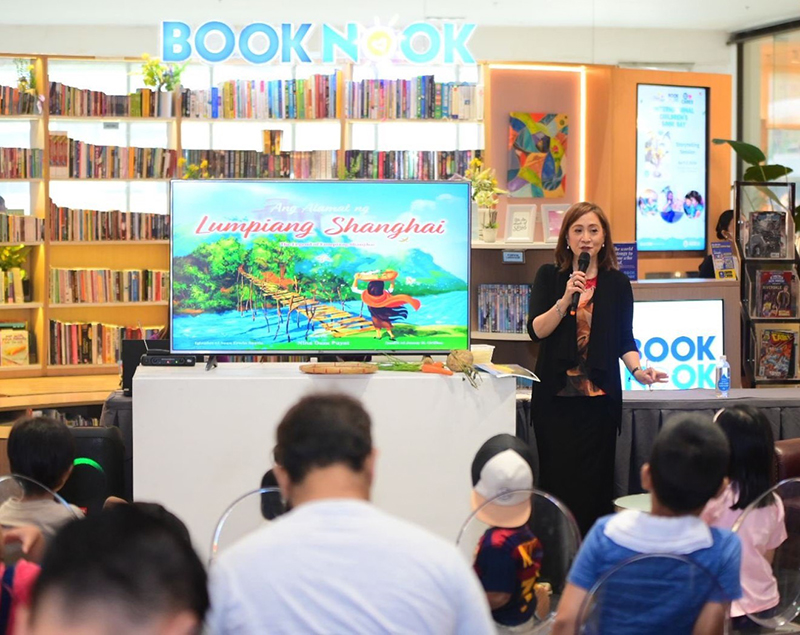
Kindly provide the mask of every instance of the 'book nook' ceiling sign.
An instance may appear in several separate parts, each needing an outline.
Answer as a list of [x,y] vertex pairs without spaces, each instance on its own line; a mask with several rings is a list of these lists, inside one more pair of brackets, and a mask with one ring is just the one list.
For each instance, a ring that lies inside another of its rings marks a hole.
[[[274,26],[263,23],[253,23],[236,32],[230,25],[219,21],[209,21],[193,31],[187,23],[179,21],[163,21],[162,26],[162,57],[165,62],[180,62],[188,60],[193,54],[208,63],[220,63],[237,54],[250,63],[261,64],[272,62],[333,63],[344,60],[356,63],[379,61],[421,64],[441,63],[448,64],[474,64],[475,60],[467,47],[467,43],[477,25],[445,23],[440,27],[424,22],[413,23],[400,30],[387,26],[365,27],[355,23],[347,23],[344,33],[327,24],[321,24],[321,34],[316,38],[312,37],[315,25],[308,23],[296,24],[284,23]],[[312,57],[305,42],[309,39],[319,40],[319,49]]]

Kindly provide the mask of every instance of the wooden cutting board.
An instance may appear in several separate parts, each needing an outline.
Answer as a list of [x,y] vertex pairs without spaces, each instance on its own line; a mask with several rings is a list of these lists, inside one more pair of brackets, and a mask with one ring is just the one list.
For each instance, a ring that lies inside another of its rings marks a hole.
[[322,363],[313,363],[301,365],[300,368],[301,372],[308,374],[342,375],[347,374],[368,374],[375,373],[378,369],[377,364],[364,362],[324,362]]

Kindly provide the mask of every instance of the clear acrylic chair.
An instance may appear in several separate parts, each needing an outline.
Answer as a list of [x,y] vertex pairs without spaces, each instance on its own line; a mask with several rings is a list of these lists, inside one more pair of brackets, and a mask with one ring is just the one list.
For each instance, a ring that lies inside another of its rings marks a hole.
[[[35,515],[30,516],[30,522],[23,523],[17,522],[2,522],[2,516],[3,512],[13,513],[18,516],[20,503],[33,497],[37,499],[50,499],[63,508],[64,523],[82,517],[65,499],[45,486],[33,479],[20,475],[11,474],[0,476],[0,524],[7,528],[23,525],[33,525],[43,528],[42,524],[36,522]],[[7,545],[3,553],[3,561],[7,564],[12,564],[23,555],[18,545]],[[52,526],[52,517],[49,513],[45,525]]]
[[[777,605],[766,610],[747,614],[751,621],[766,629],[778,629],[782,632],[800,631],[799,619],[800,613],[800,478],[793,478],[782,481],[768,490],[746,508],[733,527],[734,532],[748,531],[754,527],[763,532],[771,524],[784,522],[786,539],[775,547],[771,555],[771,570],[774,577],[779,598]],[[773,538],[777,537],[780,532],[774,531]]]
[[244,494],[240,496],[229,505],[218,521],[215,528],[212,541],[209,562],[209,566],[213,563],[219,553],[254,531],[267,525],[287,510],[286,504],[282,497],[280,489],[275,487],[262,487]]
[[[505,492],[487,501],[471,513],[462,526],[456,542],[465,559],[474,564],[479,542],[491,525],[484,521],[485,512],[499,501],[513,497],[522,500],[529,498],[531,512],[526,525],[539,542],[542,550],[542,558],[537,583],[549,583],[551,590],[549,614],[531,620],[528,627],[515,628],[515,633],[535,634],[539,635],[550,632],[557,605],[566,583],[568,572],[580,546],[581,539],[579,530],[572,514],[562,502],[547,493],[534,489]],[[529,589],[525,592],[535,593],[535,589]]]
[[[723,633],[729,632],[729,602],[714,575],[705,568],[684,555],[662,554],[641,554],[621,562],[601,576],[585,597],[579,612],[575,633],[579,635],[602,635],[619,632],[634,633],[638,635],[691,635],[701,611],[707,602],[712,601],[722,603],[721,621]],[[670,611],[660,610],[670,605],[664,601],[676,589],[682,589],[682,595],[693,599],[688,603],[682,603]]]

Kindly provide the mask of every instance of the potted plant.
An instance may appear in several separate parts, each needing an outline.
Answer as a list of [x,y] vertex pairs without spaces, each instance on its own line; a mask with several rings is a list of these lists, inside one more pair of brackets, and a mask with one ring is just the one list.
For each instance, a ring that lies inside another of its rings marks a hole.
[[[23,295],[26,299],[30,297],[30,282],[27,278],[27,273],[24,267],[27,261],[32,247],[21,245],[13,245],[0,248],[0,273],[11,272],[12,278],[18,278],[22,281],[23,291]],[[17,299],[17,303],[23,300]]]
[[145,85],[154,89],[158,96],[158,109],[157,116],[166,117],[171,117],[173,114],[172,110],[173,94],[180,84],[180,78],[188,63],[178,66],[163,63],[159,58],[151,58],[146,52],[142,57],[144,61],[141,70]]
[[472,198],[478,209],[479,239],[488,242],[495,242],[497,233],[497,205],[499,201],[499,195],[507,192],[497,187],[497,181],[493,168],[484,168],[481,159],[475,158],[470,162],[469,167],[465,172],[464,177],[472,183]]
[[21,94],[22,106],[22,114],[41,114],[44,96],[38,94],[35,67],[31,59],[17,58],[13,60],[16,68],[17,78],[17,87]]

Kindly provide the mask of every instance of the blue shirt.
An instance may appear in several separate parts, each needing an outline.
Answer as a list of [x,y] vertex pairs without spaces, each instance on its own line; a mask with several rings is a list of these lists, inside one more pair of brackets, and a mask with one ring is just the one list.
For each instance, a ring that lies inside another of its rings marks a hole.
[[[598,592],[593,610],[594,626],[587,632],[639,635],[668,633],[672,635],[691,634],[696,620],[703,606],[708,602],[727,602],[741,597],[740,576],[741,545],[739,539],[731,531],[709,528],[713,542],[710,546],[684,555],[708,571],[714,580],[697,568],[688,569],[686,564],[672,559],[648,559],[629,565],[610,577],[603,585],[605,590]],[[585,590],[590,590],[603,575],[622,562],[643,553],[620,545],[609,538],[604,531],[612,515],[598,520],[590,531],[577,556],[569,575],[569,582]]]

